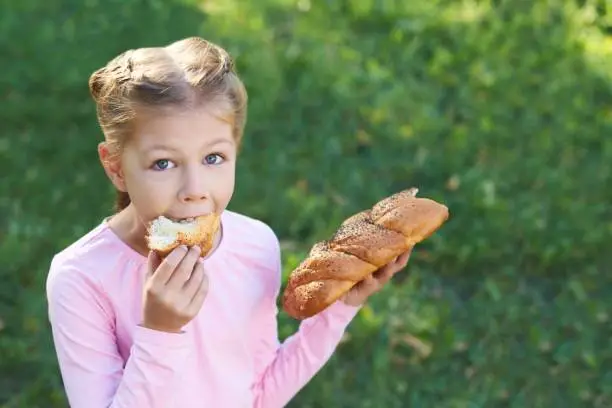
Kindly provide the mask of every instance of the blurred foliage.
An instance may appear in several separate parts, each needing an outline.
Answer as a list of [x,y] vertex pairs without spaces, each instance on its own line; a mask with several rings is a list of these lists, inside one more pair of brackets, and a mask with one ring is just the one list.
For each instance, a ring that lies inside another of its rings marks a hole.
[[[312,243],[331,234],[343,218],[402,188],[418,186],[422,195],[448,203],[452,218],[436,235],[416,248],[407,271],[368,304],[354,321],[336,355],[290,405],[297,407],[426,407],[449,408],[506,407],[612,407],[612,350],[609,301],[612,294],[610,239],[612,235],[612,91],[612,10],[606,1],[357,0],[314,2],[308,0],[180,1],[140,0],[65,0],[0,2],[0,47],[3,70],[0,80],[0,158],[5,165],[0,187],[0,402],[5,407],[66,407],[47,325],[44,283],[51,256],[100,221],[111,209],[113,192],[98,163],[95,146],[101,137],[87,91],[88,74],[127,48],[164,44],[188,35],[200,35],[224,45],[233,53],[250,92],[250,116],[232,209],[268,222],[283,241],[285,275],[300,261]],[[281,313],[281,334],[287,337],[298,325]]]

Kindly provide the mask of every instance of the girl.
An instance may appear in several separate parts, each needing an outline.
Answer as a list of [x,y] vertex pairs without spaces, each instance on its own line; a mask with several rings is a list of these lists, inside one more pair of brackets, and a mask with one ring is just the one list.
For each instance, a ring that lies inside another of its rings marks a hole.
[[[99,158],[108,177],[118,191],[117,211],[53,258],[47,281],[48,310],[58,361],[69,403],[73,408],[224,407],[284,407],[330,358],[348,325],[365,300],[407,264],[408,254],[402,255],[320,314],[302,322],[297,333],[280,345],[277,335],[277,299],[281,285],[280,245],[274,232],[265,223],[226,209],[234,190],[235,167],[246,118],[247,95],[226,51],[200,38],[188,38],[161,48],[142,48],[125,52],[91,75],[89,85],[105,140],[98,145]],[[221,215],[221,226],[212,250],[204,260],[196,248],[178,248],[162,261],[147,248],[144,238],[146,224],[160,214],[178,220],[215,211]]]

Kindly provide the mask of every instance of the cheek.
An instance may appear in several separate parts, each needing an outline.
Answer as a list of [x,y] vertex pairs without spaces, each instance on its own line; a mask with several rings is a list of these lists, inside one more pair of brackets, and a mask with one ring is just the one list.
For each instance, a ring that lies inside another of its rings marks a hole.
[[200,175],[200,179],[202,183],[202,191],[206,191],[212,201],[213,201],[216,209],[225,208],[228,204],[233,193],[234,183],[234,173],[231,166],[223,166],[216,167],[203,167]]
[[211,191],[215,197],[215,200],[220,204],[227,205],[232,197],[234,191],[235,179],[235,174],[234,169],[228,166],[220,171],[212,173],[209,177],[210,177],[214,180],[212,184],[214,187]]
[[232,190],[234,185],[235,179],[235,167],[233,166],[227,166],[227,167],[223,172],[223,176],[221,177],[223,180],[223,184],[226,189]]
[[144,215],[149,214],[155,216],[166,209],[175,196],[175,187],[176,183],[171,174],[158,174],[145,170],[137,170],[125,175],[126,182],[132,201],[139,212]]

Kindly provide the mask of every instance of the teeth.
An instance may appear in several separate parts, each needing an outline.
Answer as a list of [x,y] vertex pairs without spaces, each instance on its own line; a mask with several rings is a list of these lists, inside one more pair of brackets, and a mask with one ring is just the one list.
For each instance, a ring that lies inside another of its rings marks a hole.
[[195,217],[181,218],[173,218],[167,217],[169,220],[175,223],[190,223],[195,221],[196,219]]

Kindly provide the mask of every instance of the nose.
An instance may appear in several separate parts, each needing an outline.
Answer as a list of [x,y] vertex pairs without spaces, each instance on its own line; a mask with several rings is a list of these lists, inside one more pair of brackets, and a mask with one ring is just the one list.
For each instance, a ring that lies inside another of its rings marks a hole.
[[182,176],[182,185],[179,194],[180,200],[184,202],[195,202],[210,199],[209,187],[205,175],[201,166],[194,167],[190,166],[183,166],[184,170]]

